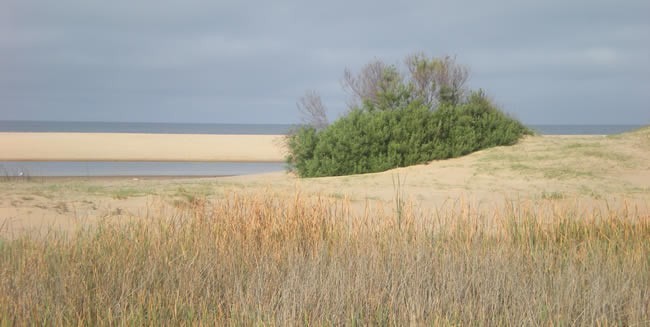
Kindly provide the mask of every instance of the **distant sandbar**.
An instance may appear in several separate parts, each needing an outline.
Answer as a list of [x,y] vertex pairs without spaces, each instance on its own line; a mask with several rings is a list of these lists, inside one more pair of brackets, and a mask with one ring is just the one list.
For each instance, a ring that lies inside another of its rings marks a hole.
[[147,134],[125,133],[0,133],[0,161],[201,161],[224,162],[284,162],[285,151],[283,144],[284,135],[217,135],[195,134]]

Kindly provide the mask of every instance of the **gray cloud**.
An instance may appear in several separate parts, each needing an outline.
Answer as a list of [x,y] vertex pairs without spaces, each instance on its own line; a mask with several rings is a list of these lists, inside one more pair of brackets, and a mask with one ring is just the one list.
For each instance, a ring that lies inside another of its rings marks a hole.
[[548,1],[531,3],[509,0],[494,2],[464,1],[436,3],[425,1],[404,3],[379,1],[332,1],[316,3],[289,1],[262,3],[231,1],[126,1],[96,2],[77,0],[41,1],[5,0],[0,8],[0,119],[224,122],[281,123],[298,121],[294,102],[307,89],[319,90],[334,117],[344,111],[345,95],[338,85],[344,68],[356,69],[375,57],[398,64],[406,54],[421,50],[431,55],[453,54],[472,70],[471,86],[484,88],[508,111],[529,123],[650,123],[650,4],[646,1]]

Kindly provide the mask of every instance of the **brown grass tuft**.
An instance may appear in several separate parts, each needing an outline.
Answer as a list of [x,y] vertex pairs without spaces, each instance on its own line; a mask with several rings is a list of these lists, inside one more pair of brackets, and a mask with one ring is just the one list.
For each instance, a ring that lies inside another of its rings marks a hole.
[[186,324],[250,325],[255,324],[288,325],[356,324],[371,325],[439,324],[481,325],[611,325],[642,325],[650,322],[650,218],[628,210],[586,213],[546,201],[548,207],[511,206],[488,213],[462,203],[451,210],[441,210],[433,214],[418,213],[413,206],[400,204],[399,210],[370,209],[355,215],[346,200],[260,195],[231,194],[219,200],[195,199],[173,209],[151,210],[157,214],[122,225],[106,221],[70,235],[52,231],[44,237],[24,236],[14,240],[0,240],[0,325],[127,324],[131,325]]

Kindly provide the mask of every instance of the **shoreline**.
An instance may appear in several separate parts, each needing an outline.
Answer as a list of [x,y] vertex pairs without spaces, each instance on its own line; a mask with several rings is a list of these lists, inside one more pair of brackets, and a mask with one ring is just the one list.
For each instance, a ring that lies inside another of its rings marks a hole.
[[116,133],[50,133],[0,132],[0,161],[106,161],[118,162],[122,161],[189,162],[284,162],[285,152],[283,145],[284,135],[250,135],[174,134]]
[[113,181],[171,181],[194,180],[209,180],[232,177],[243,176],[239,175],[225,174],[227,175],[114,175],[100,175],[82,176],[78,175],[72,176],[39,176],[17,177],[11,177],[12,181],[21,182],[41,182],[45,183],[50,182],[89,181],[90,182]]

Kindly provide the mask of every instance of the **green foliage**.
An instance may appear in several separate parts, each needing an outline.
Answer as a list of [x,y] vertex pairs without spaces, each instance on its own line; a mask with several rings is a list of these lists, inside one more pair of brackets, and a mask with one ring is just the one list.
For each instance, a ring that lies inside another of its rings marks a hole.
[[287,142],[290,153],[287,158],[288,165],[302,177],[335,176],[385,171],[393,168],[425,163],[432,160],[456,157],[489,147],[514,144],[522,135],[531,133],[524,125],[503,113],[488,100],[483,91],[473,92],[461,103],[454,94],[445,100],[444,93],[438,106],[433,109],[413,82],[405,83],[394,66],[390,66],[385,70],[374,99],[365,99],[360,107],[352,108],[346,115],[322,130],[308,126],[302,127],[290,134]]

